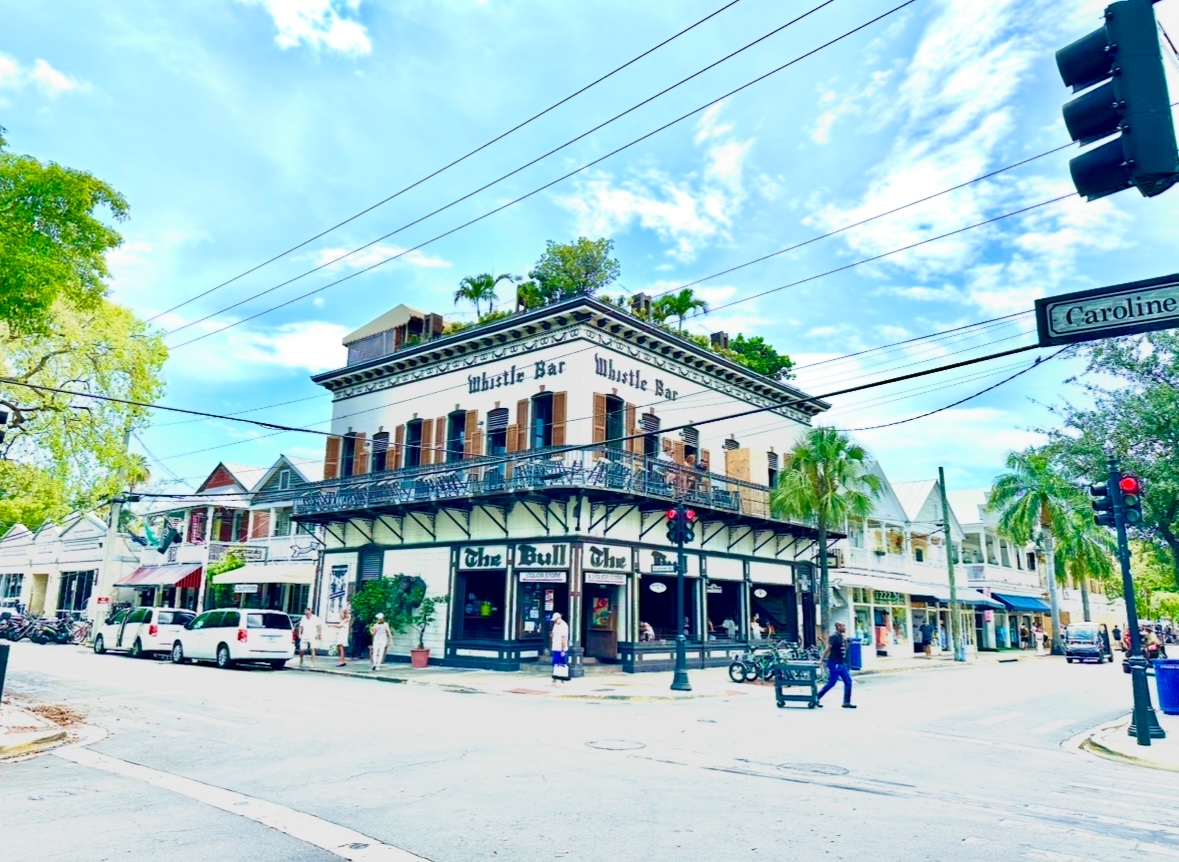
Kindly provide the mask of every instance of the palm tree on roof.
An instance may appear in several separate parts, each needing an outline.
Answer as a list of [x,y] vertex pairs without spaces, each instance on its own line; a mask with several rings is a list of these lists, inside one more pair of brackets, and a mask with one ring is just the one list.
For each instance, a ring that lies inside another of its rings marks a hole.
[[677,292],[662,295],[653,302],[651,314],[657,321],[662,322],[669,317],[677,318],[681,331],[684,327],[684,321],[692,312],[697,310],[701,313],[707,313],[708,305],[706,301],[696,295],[692,288],[685,288]]
[[482,273],[477,275],[463,277],[454,295],[455,304],[464,301],[470,302],[474,305],[477,317],[481,316],[481,306],[484,301],[488,303],[487,313],[493,312],[495,302],[498,298],[496,290],[499,283],[503,281],[514,282],[519,278],[509,274],[502,274],[495,276],[489,273]]

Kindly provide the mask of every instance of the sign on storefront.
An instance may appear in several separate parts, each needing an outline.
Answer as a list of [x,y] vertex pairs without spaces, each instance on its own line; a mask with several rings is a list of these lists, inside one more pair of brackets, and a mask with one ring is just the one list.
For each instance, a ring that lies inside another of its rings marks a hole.
[[519,574],[519,581],[525,583],[537,583],[541,582],[550,583],[565,583],[567,578],[567,573],[564,571],[521,571]]
[[586,570],[629,573],[633,571],[632,556],[629,549],[613,546],[586,545],[583,566]]
[[621,586],[626,585],[628,576],[623,573],[601,572],[586,572],[584,577],[585,583]]
[[515,569],[542,568],[564,568],[569,566],[569,546],[565,544],[546,544],[542,545],[520,544],[516,546]]
[[234,585],[234,590],[232,591],[236,594],[255,594],[259,592],[259,585],[250,583],[240,583]]
[[506,568],[507,554],[507,545],[495,545],[493,546],[476,546],[463,548],[460,552],[459,568],[466,570],[501,569]]
[[[639,572],[650,574],[665,573],[675,573],[678,554],[673,551],[665,551],[644,549],[639,551]],[[690,554],[687,558],[687,567],[684,573],[686,577],[698,575],[698,561]]]

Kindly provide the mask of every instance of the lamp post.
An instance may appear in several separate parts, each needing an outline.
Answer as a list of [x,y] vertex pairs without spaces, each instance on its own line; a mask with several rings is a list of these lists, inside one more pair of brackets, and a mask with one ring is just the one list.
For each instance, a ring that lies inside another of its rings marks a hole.
[[676,572],[677,576],[677,612],[676,621],[677,631],[675,643],[675,664],[672,682],[670,688],[674,691],[692,691],[687,671],[686,648],[686,634],[684,630],[684,580],[686,565],[686,557],[684,545],[689,527],[689,516],[694,517],[694,513],[687,509],[681,500],[672,512],[668,513],[677,550]]

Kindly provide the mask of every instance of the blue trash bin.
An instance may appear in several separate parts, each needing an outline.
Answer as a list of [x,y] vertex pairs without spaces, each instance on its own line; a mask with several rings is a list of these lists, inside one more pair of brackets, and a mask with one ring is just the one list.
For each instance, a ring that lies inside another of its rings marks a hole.
[[1156,690],[1161,711],[1169,715],[1179,715],[1179,659],[1155,659],[1152,663],[1155,672]]
[[862,641],[858,638],[853,638],[848,640],[848,656],[849,666],[851,670],[862,670]]

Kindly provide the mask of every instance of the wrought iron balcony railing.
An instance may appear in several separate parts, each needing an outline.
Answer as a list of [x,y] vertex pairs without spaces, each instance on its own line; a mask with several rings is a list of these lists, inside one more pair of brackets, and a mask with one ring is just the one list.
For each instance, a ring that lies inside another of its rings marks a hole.
[[[294,503],[295,517],[401,507],[521,493],[567,490],[593,490],[650,498],[671,504],[680,499],[691,505],[729,514],[787,522],[770,514],[769,487],[667,461],[606,449],[604,457],[595,458],[593,452],[556,447],[549,450],[535,450],[507,456],[490,456],[435,465],[377,472],[311,485]],[[792,521],[788,522],[813,527],[812,523]]]

